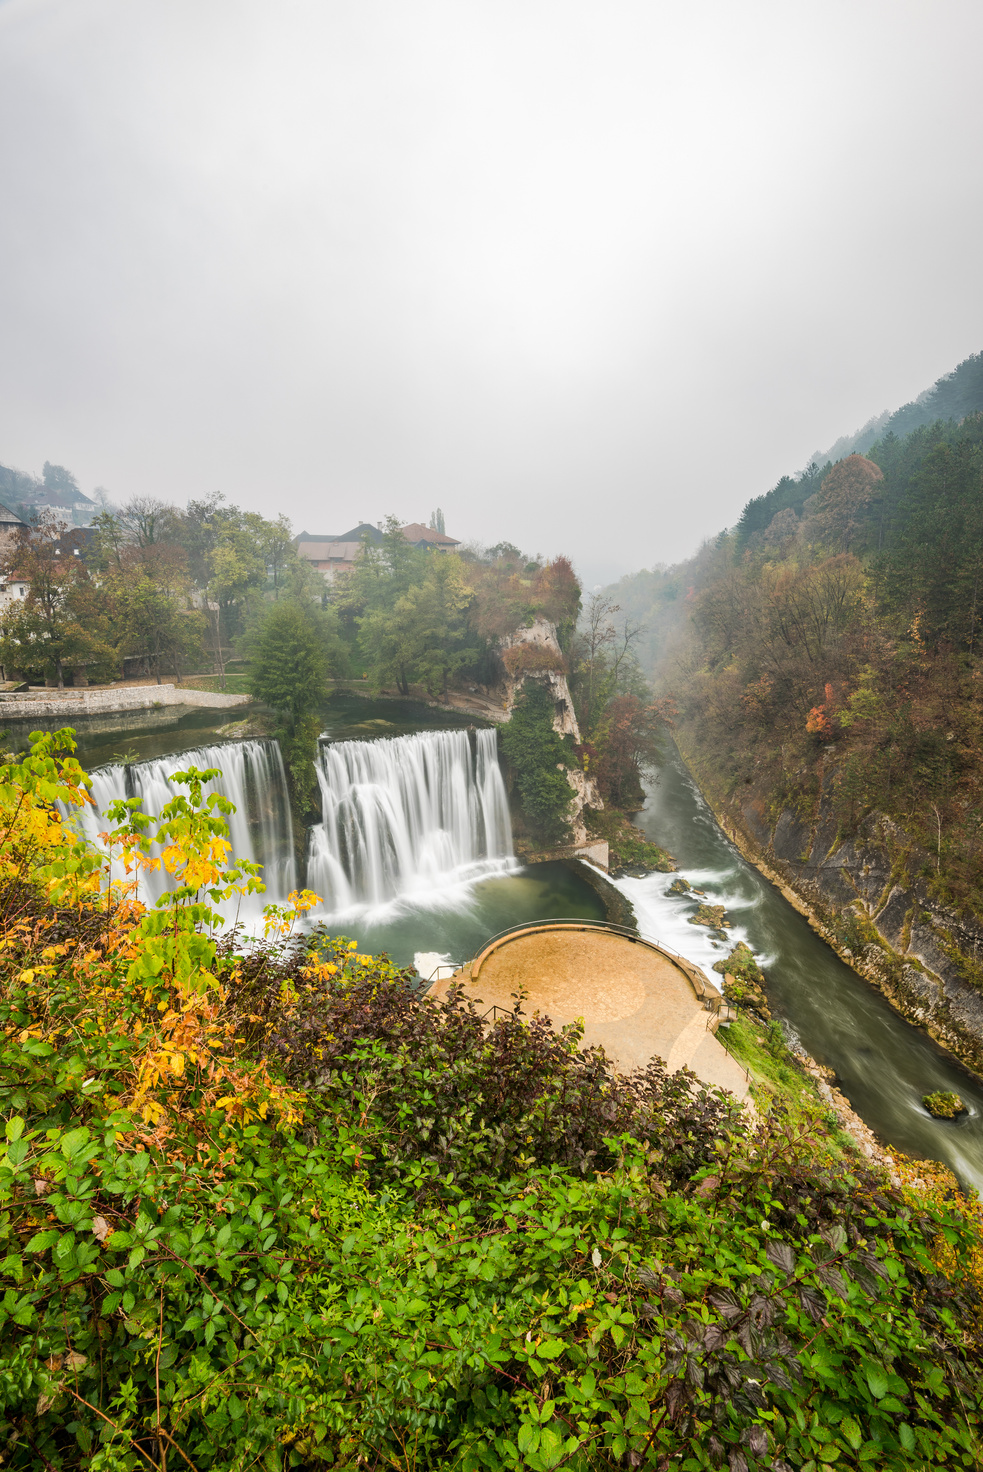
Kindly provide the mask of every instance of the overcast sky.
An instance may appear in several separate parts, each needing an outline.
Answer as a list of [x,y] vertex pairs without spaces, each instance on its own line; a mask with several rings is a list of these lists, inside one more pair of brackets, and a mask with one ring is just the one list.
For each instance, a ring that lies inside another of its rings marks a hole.
[[898,407],[983,344],[983,106],[980,99],[983,5],[972,0],[335,0],[0,0],[0,462],[36,472],[50,458],[119,499],[151,493],[179,503],[210,491],[313,532],[334,533],[390,513],[424,521],[439,504],[453,536],[571,555],[591,581],[682,557],[738,515],[743,502],[882,409]]

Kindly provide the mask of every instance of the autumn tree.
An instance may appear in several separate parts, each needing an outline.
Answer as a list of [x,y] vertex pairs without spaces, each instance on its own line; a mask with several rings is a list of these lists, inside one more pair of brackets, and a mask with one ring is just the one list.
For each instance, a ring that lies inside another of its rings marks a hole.
[[272,585],[274,600],[279,600],[290,565],[296,560],[291,523],[287,517],[281,514],[275,521],[267,520],[251,512],[246,518],[246,523],[254,535],[265,562]]
[[614,697],[606,709],[595,737],[599,753],[593,769],[605,803],[625,811],[638,811],[644,804],[643,778],[661,759],[661,735],[671,724],[676,711],[673,701],[667,699],[642,701],[635,693]]
[[120,655],[143,655],[159,685],[165,668],[179,678],[189,662],[194,667],[203,650],[206,631],[206,618],[202,611],[185,606],[185,600],[167,589],[146,573],[133,568],[126,576],[107,577],[99,590],[105,601],[110,636]]
[[644,631],[643,626],[622,612],[621,607],[603,592],[595,592],[589,598],[573,648],[574,688],[579,724],[584,735],[592,734],[604,710],[616,692],[627,693],[621,686],[623,674],[634,670],[634,645]]
[[537,613],[555,625],[561,648],[568,649],[581,607],[581,584],[568,558],[560,555],[543,566],[535,575],[532,588],[532,600]]
[[69,528],[65,523],[47,519],[19,533],[15,542],[7,550],[3,566],[7,575],[16,573],[28,583],[28,594],[8,607],[0,618],[0,664],[24,672],[43,671],[46,681],[63,687],[67,670],[85,668],[104,674],[116,669],[116,654],[110,642],[106,608],[80,557],[76,556]]

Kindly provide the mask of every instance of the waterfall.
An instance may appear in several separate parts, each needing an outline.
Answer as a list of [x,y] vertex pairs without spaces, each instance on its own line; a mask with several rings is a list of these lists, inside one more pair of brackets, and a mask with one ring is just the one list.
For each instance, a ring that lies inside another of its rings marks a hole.
[[417,903],[460,883],[513,867],[511,829],[507,799],[498,763],[496,730],[477,731],[474,747],[464,730],[433,731],[372,741],[348,741],[321,745],[317,772],[322,798],[322,823],[310,831],[307,885],[323,897],[328,912],[339,912],[363,905],[376,906],[411,893]]
[[[191,767],[220,769],[221,776],[204,786],[203,793],[219,792],[234,804],[236,811],[227,816],[232,859],[247,859],[260,865],[267,893],[243,898],[239,910],[243,919],[258,919],[266,902],[283,902],[290,891],[297,887],[290,808],[280,747],[275,741],[254,740],[195,748],[159,759],[125,765],[112,765],[93,771],[91,793],[95,806],[79,810],[77,820],[87,837],[95,841],[106,826],[102,816],[113,799],[140,797],[143,812],[156,817],[167,802],[186,789],[169,782],[170,774]],[[162,869],[141,874],[139,893],[145,904],[152,905],[170,884],[170,876]]]

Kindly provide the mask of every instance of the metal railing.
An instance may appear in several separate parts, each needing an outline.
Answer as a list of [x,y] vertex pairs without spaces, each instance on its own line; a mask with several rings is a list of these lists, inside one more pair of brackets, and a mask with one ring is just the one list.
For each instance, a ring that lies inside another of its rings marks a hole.
[[469,965],[494,944],[505,937],[548,926],[561,926],[565,928],[587,930],[604,930],[634,941],[639,941],[654,946],[691,966],[696,965],[682,954],[658,939],[635,929],[604,920],[586,920],[574,917],[543,917],[542,919],[529,921],[505,928],[487,939],[476,954],[463,964]]

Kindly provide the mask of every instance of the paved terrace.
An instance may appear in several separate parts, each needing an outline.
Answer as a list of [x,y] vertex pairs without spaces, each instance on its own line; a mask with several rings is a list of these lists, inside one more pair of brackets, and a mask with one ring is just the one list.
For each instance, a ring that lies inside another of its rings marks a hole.
[[434,983],[429,994],[443,998],[452,984],[460,984],[466,994],[488,1008],[512,1009],[514,992],[525,989],[524,1011],[548,1016],[556,1028],[584,1018],[583,1046],[601,1045],[619,1070],[626,1072],[646,1066],[653,1056],[662,1057],[671,1073],[687,1066],[704,1082],[727,1089],[741,1100],[749,1093],[745,1072],[714,1036],[719,1014],[706,1008],[705,996],[716,1006],[721,997],[697,968],[652,943],[591,924],[544,925],[512,932],[493,941],[467,968]]

